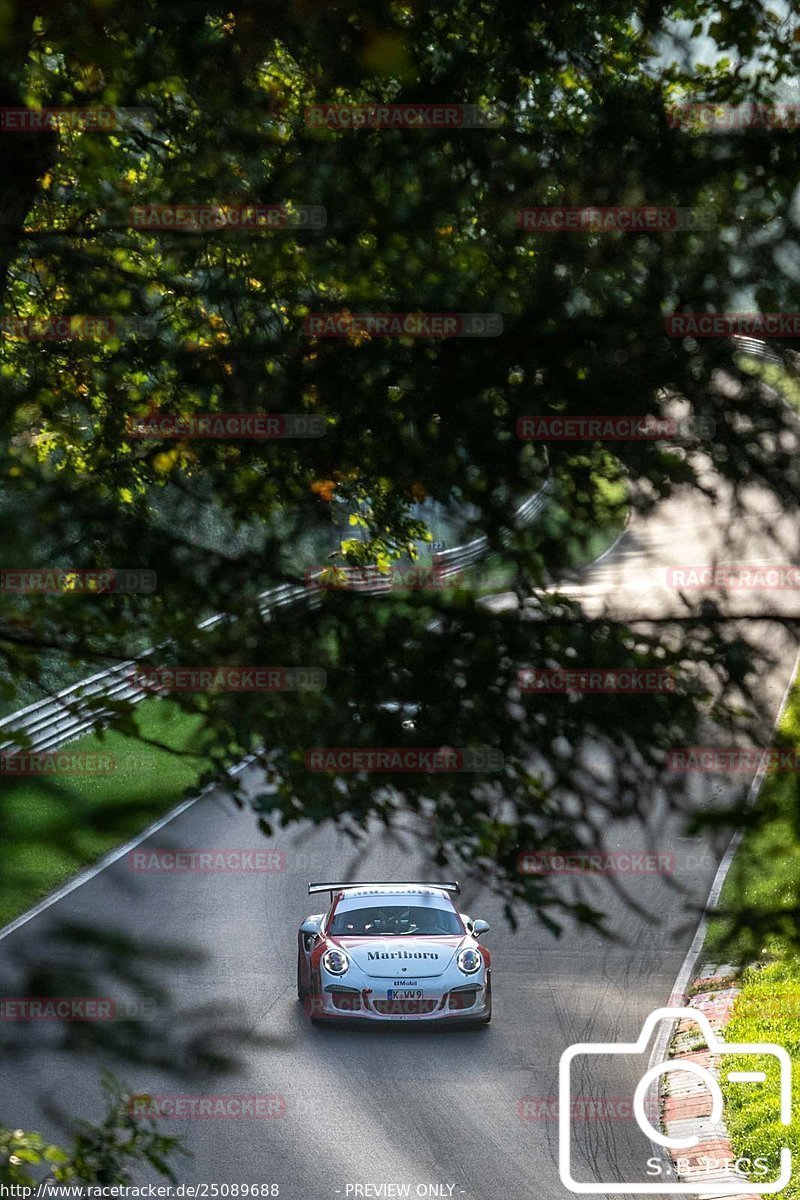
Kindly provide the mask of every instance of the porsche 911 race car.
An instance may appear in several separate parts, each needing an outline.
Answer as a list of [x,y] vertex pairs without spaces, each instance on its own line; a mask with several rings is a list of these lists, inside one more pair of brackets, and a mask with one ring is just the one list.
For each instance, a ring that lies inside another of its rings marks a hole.
[[487,923],[459,912],[450,897],[461,892],[458,883],[399,882],[309,883],[308,894],[331,893],[328,911],[307,917],[298,931],[297,992],[313,1021],[342,1019],[381,1022],[443,1021],[487,1025],[491,1018],[491,957],[477,939],[490,928]]

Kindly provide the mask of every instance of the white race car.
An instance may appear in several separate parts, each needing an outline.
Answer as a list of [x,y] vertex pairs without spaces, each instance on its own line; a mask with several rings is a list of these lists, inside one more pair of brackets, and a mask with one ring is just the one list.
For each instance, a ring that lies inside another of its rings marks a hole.
[[307,917],[298,931],[297,992],[312,1020],[356,1019],[376,1022],[443,1021],[487,1025],[491,1018],[491,957],[478,939],[490,926],[457,910],[450,896],[460,893],[459,883],[397,882],[309,883],[309,895],[330,892],[329,911]]

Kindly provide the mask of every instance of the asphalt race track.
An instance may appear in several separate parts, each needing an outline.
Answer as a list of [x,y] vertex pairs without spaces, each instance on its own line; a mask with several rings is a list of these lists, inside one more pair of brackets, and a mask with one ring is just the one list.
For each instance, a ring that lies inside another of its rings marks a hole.
[[[262,874],[134,874],[123,858],[0,941],[0,989],[14,996],[35,963],[40,982],[55,965],[93,961],[92,994],[140,996],[153,989],[141,1062],[119,1054],[122,1025],[7,1024],[1,1029],[0,1122],[59,1136],[59,1110],[98,1119],[101,1111],[98,1076],[105,1065],[133,1089],[154,1093],[270,1095],[278,1098],[273,1119],[171,1120],[164,1124],[184,1137],[193,1157],[177,1167],[183,1183],[276,1183],[286,1200],[329,1200],[344,1197],[415,1195],[542,1200],[569,1194],[558,1178],[556,1121],[547,1102],[558,1094],[558,1057],[574,1041],[633,1041],[649,1011],[666,1003],[698,922],[690,907],[704,903],[723,848],[686,839],[653,796],[648,828],[610,828],[606,846],[674,853],[675,874],[634,876],[593,886],[621,940],[610,944],[596,934],[569,930],[558,940],[531,915],[513,933],[504,923],[498,899],[464,892],[461,908],[492,923],[486,942],[493,955],[494,1020],[487,1030],[317,1028],[306,1019],[295,993],[295,932],[302,917],[321,908],[305,896],[308,879],[438,877],[410,832],[391,839],[377,832],[363,856],[331,829],[293,831],[269,842],[285,852],[285,871]],[[636,518],[614,551],[566,589],[595,613],[607,606],[626,616],[651,617],[677,612],[680,597],[663,582],[668,565],[728,560],[790,562],[797,560],[797,529],[769,496],[753,489],[730,537],[730,500],[720,491],[718,504],[678,495],[646,518]],[[221,789],[205,796],[149,839],[158,848],[250,847],[259,845],[252,815],[239,811]],[[630,1118],[580,1132],[578,1158],[582,1178],[635,1179],[650,1152]],[[797,651],[794,637],[772,622],[751,621],[747,636],[772,646],[777,665],[760,680],[773,718],[792,674]],[[796,595],[788,592],[729,597],[734,613],[796,612]]]

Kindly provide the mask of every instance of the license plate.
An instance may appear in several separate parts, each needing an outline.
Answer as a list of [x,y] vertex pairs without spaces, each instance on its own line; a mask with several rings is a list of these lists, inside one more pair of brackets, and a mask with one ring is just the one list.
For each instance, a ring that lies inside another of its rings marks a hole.
[[403,989],[389,989],[387,992],[387,1000],[421,1000],[423,997],[423,991],[420,989],[415,990]]

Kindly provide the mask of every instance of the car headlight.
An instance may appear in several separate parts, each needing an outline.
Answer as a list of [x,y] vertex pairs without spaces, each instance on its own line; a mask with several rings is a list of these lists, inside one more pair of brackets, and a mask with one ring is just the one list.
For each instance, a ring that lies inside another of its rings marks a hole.
[[350,963],[346,954],[342,951],[338,949],[329,949],[322,955],[322,966],[330,973],[337,976],[341,976],[345,974],[349,968]]
[[458,966],[461,971],[467,974],[473,974],[477,972],[483,964],[482,956],[478,950],[472,948],[468,948],[463,950],[458,954],[457,961]]

